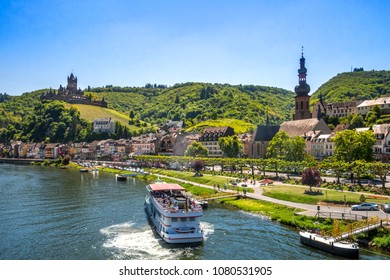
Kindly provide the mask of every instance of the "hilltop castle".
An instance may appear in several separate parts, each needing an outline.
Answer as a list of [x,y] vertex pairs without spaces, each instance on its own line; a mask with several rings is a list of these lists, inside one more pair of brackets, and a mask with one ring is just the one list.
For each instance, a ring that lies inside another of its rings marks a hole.
[[54,100],[59,100],[64,101],[68,103],[92,105],[96,106],[107,107],[107,103],[103,97],[101,101],[94,101],[89,97],[85,96],[83,91],[79,88],[77,90],[77,78],[71,72],[71,75],[67,77],[67,85],[65,89],[61,84],[56,94],[56,91],[51,89],[41,95],[41,99]]

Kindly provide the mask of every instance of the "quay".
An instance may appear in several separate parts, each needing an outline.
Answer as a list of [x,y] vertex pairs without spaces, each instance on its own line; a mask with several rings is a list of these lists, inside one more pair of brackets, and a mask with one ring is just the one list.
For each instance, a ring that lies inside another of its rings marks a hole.
[[[28,165],[32,163],[39,162],[44,162],[45,159],[38,159],[20,158],[0,158],[0,163],[17,164]],[[49,159],[50,162],[52,162],[55,160],[51,160]]]

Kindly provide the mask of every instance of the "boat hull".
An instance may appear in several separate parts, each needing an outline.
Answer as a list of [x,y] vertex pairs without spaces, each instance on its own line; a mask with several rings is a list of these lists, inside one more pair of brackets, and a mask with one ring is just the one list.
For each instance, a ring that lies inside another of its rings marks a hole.
[[116,180],[119,181],[127,181],[127,177],[125,176],[120,175],[116,175]]
[[358,259],[359,255],[359,247],[354,245],[350,244],[347,246],[341,242],[336,242],[326,241],[321,237],[319,237],[315,235],[304,235],[300,233],[300,241],[301,243],[330,253],[348,258]]

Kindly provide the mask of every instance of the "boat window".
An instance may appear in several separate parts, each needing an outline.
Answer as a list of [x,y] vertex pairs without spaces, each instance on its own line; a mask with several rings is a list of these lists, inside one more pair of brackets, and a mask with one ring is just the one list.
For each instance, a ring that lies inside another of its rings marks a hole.
[[190,217],[190,219],[189,217],[190,221],[195,221],[195,217]]
[[172,218],[172,222],[177,222],[178,219],[176,218]]
[[181,218],[182,223],[183,222],[186,222],[187,219],[185,218]]

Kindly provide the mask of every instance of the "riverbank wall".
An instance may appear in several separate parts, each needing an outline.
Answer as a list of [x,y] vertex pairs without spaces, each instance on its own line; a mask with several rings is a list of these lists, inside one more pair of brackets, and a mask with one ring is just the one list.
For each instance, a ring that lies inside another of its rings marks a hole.
[[[44,162],[44,159],[36,159],[18,158],[0,158],[0,163],[17,164],[28,165],[32,163],[43,162]],[[54,160],[49,160],[51,164],[51,162]]]

